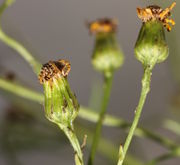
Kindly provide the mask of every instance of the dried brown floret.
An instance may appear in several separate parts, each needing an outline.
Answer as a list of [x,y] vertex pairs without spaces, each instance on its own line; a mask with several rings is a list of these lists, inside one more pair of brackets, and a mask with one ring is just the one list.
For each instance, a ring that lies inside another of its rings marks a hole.
[[168,24],[171,23],[173,25],[175,25],[175,21],[172,19],[167,18],[171,15],[170,11],[173,9],[176,4],[176,2],[173,2],[170,7],[166,8],[167,9],[163,9],[160,7],[155,5],[149,6],[145,8],[137,8],[137,13],[139,18],[144,22],[145,22],[153,20],[157,20],[161,21],[168,31],[171,31],[171,26]]
[[45,83],[47,81],[51,83],[53,81],[53,77],[54,78],[66,77],[70,71],[71,67],[70,63],[68,62],[70,61],[64,60],[60,60],[56,61],[49,61],[48,63],[44,64],[39,75],[39,80],[41,84]]
[[91,33],[95,34],[100,33],[106,33],[115,32],[117,29],[118,21],[115,19],[104,18],[102,19],[98,19],[95,21],[91,21],[93,22],[88,23],[88,25],[90,32]]

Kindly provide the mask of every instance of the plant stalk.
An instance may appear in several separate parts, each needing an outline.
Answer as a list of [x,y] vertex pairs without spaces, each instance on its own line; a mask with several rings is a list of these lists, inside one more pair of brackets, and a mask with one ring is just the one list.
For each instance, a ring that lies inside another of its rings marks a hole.
[[144,70],[144,75],[142,79],[142,88],[140,97],[138,105],[135,111],[135,116],[133,122],[131,126],[123,148],[123,152],[121,156],[122,157],[119,157],[118,165],[122,165],[126,156],[126,154],[128,150],[130,144],[135,133],[135,131],[137,127],[141,114],[143,108],[147,95],[150,90],[150,86],[152,71],[152,69],[148,67],[147,66]]
[[95,155],[98,145],[101,134],[102,127],[103,121],[105,117],[107,107],[110,95],[112,84],[113,77],[113,73],[107,75],[105,74],[104,86],[104,90],[102,102],[101,109],[100,111],[98,120],[96,124],[95,133],[93,139],[91,148],[90,152],[90,156],[88,161],[88,165],[92,165],[95,157]]
[[2,78],[0,78],[0,88],[12,93],[23,98],[25,98],[36,102],[43,103],[44,99],[44,95],[30,89],[24,87],[20,85],[18,85],[10,81],[6,80]]
[[73,129],[74,128],[70,128],[60,125],[59,123],[59,126],[63,131],[69,140],[74,150],[75,154],[75,164],[78,165],[84,165],[83,158],[83,156],[81,148],[79,142]]

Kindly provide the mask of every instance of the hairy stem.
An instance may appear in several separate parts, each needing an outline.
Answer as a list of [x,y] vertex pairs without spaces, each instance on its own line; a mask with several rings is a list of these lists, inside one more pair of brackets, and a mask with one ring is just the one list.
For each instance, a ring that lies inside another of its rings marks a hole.
[[139,121],[144,104],[148,93],[150,90],[150,84],[152,71],[151,70],[148,66],[144,71],[144,75],[142,79],[142,88],[140,97],[138,105],[135,111],[135,116],[133,122],[131,126],[127,137],[124,145],[122,154],[119,158],[118,165],[122,165],[127,153],[129,146],[131,142]]
[[104,86],[104,90],[102,102],[101,108],[98,120],[96,125],[95,132],[92,143],[90,154],[90,156],[88,161],[88,165],[92,165],[94,160],[95,155],[99,141],[101,134],[102,127],[103,121],[105,116],[108,103],[110,95],[112,85],[113,75],[114,74],[109,74],[111,75],[105,76]]
[[[97,152],[109,159],[111,162],[108,163],[110,164],[115,164],[116,162],[117,157],[118,149],[117,145],[107,139],[106,139],[102,137],[100,141],[99,142],[97,150]],[[88,146],[86,147],[90,147],[91,145],[91,143],[93,139],[94,132],[90,131],[89,129],[83,126],[82,125],[82,124],[77,122],[76,125],[79,128],[76,130],[77,134],[86,134],[88,138],[88,140],[86,145]],[[143,165],[143,162],[141,161],[137,158],[136,158],[132,155],[128,154],[127,157],[126,161],[126,165]]]
[[84,165],[83,158],[83,156],[81,148],[78,140],[75,133],[74,132],[73,128],[68,128],[61,125],[58,126],[61,128],[68,138],[74,150],[75,154],[75,161],[76,165]]

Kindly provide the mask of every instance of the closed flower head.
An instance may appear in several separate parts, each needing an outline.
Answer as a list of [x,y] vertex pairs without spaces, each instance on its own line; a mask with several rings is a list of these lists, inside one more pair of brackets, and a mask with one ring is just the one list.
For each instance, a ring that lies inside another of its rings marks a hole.
[[60,60],[56,61],[49,61],[48,63],[44,64],[42,68],[40,73],[39,78],[40,83],[44,85],[45,101],[45,109],[46,117],[51,121],[56,123],[60,125],[71,126],[71,125],[73,121],[76,117],[78,112],[79,105],[75,96],[71,91],[67,79],[68,74],[71,68],[70,63],[66,60]]
[[121,50],[120,49],[116,40],[116,35],[117,27],[118,23],[116,19],[113,19],[105,18],[103,19],[99,19],[88,24],[89,29],[90,33],[95,35],[96,41],[95,39],[95,44],[92,57],[92,63],[95,69],[102,72],[107,75],[113,71],[119,68],[122,64],[124,60],[124,58]]
[[137,8],[137,12],[138,16],[142,21],[143,22],[135,47],[135,53],[136,57],[145,67],[148,66],[152,68],[153,68],[156,63],[158,63],[162,62],[168,57],[169,51],[168,46],[166,42],[165,36],[164,27],[169,31],[171,31],[171,27],[169,23],[170,23],[175,26],[175,21],[171,19],[167,18],[172,14],[170,12],[174,7],[177,4],[174,2],[170,7],[163,10],[158,6],[155,5],[146,7],[147,8]]

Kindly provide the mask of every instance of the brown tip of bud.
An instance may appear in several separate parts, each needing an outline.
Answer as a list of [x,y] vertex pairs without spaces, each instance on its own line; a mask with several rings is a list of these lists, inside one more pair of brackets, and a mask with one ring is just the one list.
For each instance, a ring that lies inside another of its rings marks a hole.
[[43,84],[48,81],[52,82],[53,80],[53,78],[66,77],[69,73],[71,69],[71,65],[70,65],[69,61],[65,60],[61,60],[63,59],[56,61],[50,61],[42,66],[39,76],[40,85],[41,84]]
[[98,19],[94,21],[88,23],[87,25],[91,34],[103,33],[107,33],[114,32],[117,30],[118,21],[115,19],[104,18],[102,19]]
[[171,25],[175,25],[175,21],[172,19],[167,18],[171,15],[171,10],[175,7],[176,3],[177,2],[173,2],[171,6],[165,9],[163,9],[160,7],[156,5],[147,6],[146,8],[137,8],[137,13],[138,17],[143,21],[141,22],[145,22],[157,20],[163,23],[164,27],[169,31],[171,31],[170,23]]

